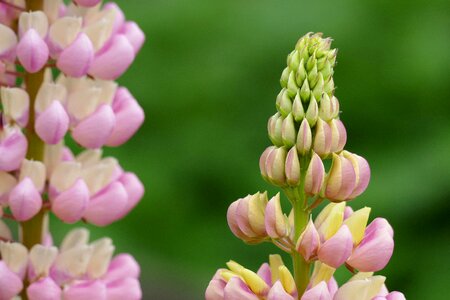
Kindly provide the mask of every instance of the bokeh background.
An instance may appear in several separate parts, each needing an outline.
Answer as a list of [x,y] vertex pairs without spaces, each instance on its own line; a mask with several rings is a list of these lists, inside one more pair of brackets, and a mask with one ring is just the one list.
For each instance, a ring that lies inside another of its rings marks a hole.
[[[388,276],[388,288],[404,291],[408,299],[448,299],[450,243],[450,187],[450,9],[448,0],[306,1],[230,0],[225,1],[175,0],[128,1],[119,0],[128,18],[137,21],[149,39],[132,68],[118,81],[129,88],[145,109],[147,118],[145,125],[129,143],[117,149],[105,149],[106,154],[117,156],[125,169],[135,171],[146,185],[146,194],[140,205],[125,219],[106,228],[93,228],[93,237],[112,236],[119,252],[132,252],[142,265],[142,283],[145,299],[203,299],[203,292],[215,271],[231,258],[255,270],[277,248],[272,245],[247,246],[230,233],[225,218],[227,206],[236,199],[259,190],[277,192],[260,178],[258,163],[259,156],[268,144],[266,120],[275,112],[275,98],[280,89],[279,77],[286,63],[286,56],[293,48],[298,38],[309,31],[322,32],[336,41],[332,44],[339,49],[338,64],[335,70],[336,95],[340,99],[343,119],[348,132],[347,150],[366,156],[372,168],[372,179],[367,192],[350,204],[354,207],[372,206],[372,217],[383,216],[389,219],[395,229],[396,250],[390,264],[382,273]],[[52,224],[59,239],[68,228],[56,221]],[[339,277],[349,276],[339,272]]]

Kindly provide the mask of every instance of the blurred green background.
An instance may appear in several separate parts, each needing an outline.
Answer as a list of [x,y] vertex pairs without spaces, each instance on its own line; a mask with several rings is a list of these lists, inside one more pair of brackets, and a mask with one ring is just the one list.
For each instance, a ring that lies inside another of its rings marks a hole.
[[[132,68],[118,81],[129,88],[145,109],[147,118],[145,125],[129,143],[117,149],[106,149],[106,153],[118,157],[123,167],[138,174],[146,186],[146,194],[140,205],[125,219],[106,228],[93,229],[94,238],[108,235],[114,238],[118,252],[132,252],[141,263],[144,299],[204,299],[203,292],[216,269],[232,258],[252,269],[257,269],[269,254],[278,251],[273,245],[247,246],[230,233],[225,216],[228,205],[237,198],[265,189],[275,192],[259,175],[258,158],[269,142],[266,130],[267,119],[275,112],[275,98],[280,89],[279,78],[289,53],[299,37],[309,31],[322,32],[336,41],[332,45],[340,50],[334,77],[348,135],[347,149],[366,157],[372,167],[372,179],[367,192],[350,204],[354,207],[372,206],[372,217],[383,216],[389,219],[395,230],[396,249],[390,264],[382,273],[388,276],[388,288],[404,291],[408,299],[448,299],[450,243],[449,228],[450,190],[449,186],[450,170],[450,9],[448,0],[308,1],[231,0],[223,1],[175,0],[117,1],[129,19],[135,20],[146,32],[147,42]],[[59,237],[68,227],[54,223]]]

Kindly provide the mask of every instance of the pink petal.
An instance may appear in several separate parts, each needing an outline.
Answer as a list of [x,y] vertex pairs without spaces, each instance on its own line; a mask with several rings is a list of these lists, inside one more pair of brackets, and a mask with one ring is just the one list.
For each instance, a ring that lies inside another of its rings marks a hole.
[[270,265],[268,263],[264,263],[264,265],[263,263],[259,269],[258,268],[257,275],[260,277],[265,281],[267,285],[271,286],[272,284],[272,277]]
[[209,283],[207,288],[205,292],[205,300],[224,300],[224,291],[226,284],[225,280],[217,279],[213,278]]
[[107,80],[113,80],[119,77],[126,71],[133,61],[135,57],[134,50],[132,46],[126,37],[122,34],[116,34],[112,39],[111,44],[107,50],[95,57],[95,58],[89,70],[89,74],[95,77]]
[[305,178],[305,186],[304,188],[306,193],[310,195],[318,194],[321,190],[323,183],[325,172],[324,166],[322,161],[320,157],[314,152],[313,152],[311,160],[309,164]]
[[386,297],[386,300],[406,300],[406,299],[403,293],[394,291],[394,292],[389,293]]
[[115,116],[116,120],[116,124],[107,142],[107,146],[118,146],[124,143],[130,139],[141,126],[145,118],[143,109],[139,106],[138,102],[134,99],[127,89],[123,88],[119,88],[117,92],[114,101],[113,105],[113,109]]
[[355,187],[356,181],[356,175],[353,167],[349,159],[339,155],[333,154],[333,161],[328,177],[326,186],[325,195],[328,199],[336,201],[341,201],[348,200]]
[[55,215],[62,220],[67,223],[74,223],[80,220],[84,213],[87,207],[89,199],[89,192],[88,188],[86,184],[82,179],[78,179],[71,188],[59,194],[52,202],[52,210]]
[[30,219],[36,215],[40,210],[42,206],[42,199],[40,194],[29,177],[25,177],[10,193],[9,199],[9,203],[13,216],[19,221],[26,221]]
[[139,281],[134,278],[126,278],[107,285],[107,300],[123,300],[125,299],[130,300],[140,300],[142,297],[142,293]]
[[292,147],[288,152],[285,163],[285,173],[287,181],[288,184],[292,186],[296,186],[300,184],[300,163],[296,147]]
[[145,41],[145,35],[141,28],[134,22],[126,22],[123,26],[120,33],[124,34],[132,46],[136,55],[139,52],[143,45]]
[[350,231],[346,225],[343,225],[336,233],[321,246],[318,253],[318,257],[320,261],[334,268],[338,268],[340,266],[349,258],[352,253],[353,243],[352,235]]
[[0,260],[0,300],[8,300],[19,294],[23,287],[22,281],[18,276],[8,268],[4,262]]
[[85,300],[89,299],[102,300],[106,300],[107,298],[106,288],[105,284],[99,281],[86,281],[69,286],[64,290],[63,295],[63,300]]
[[125,23],[125,16],[123,12],[117,4],[113,2],[107,2],[109,3],[105,3],[103,7],[103,11],[109,10],[113,10],[114,12],[114,24],[112,32],[114,34],[118,32],[120,29],[121,33]]
[[69,126],[69,117],[61,103],[58,101],[53,101],[47,109],[38,116],[35,124],[35,128],[36,132],[41,139],[48,144],[58,144],[65,135],[68,130]]
[[294,297],[293,297],[285,291],[280,281],[277,281],[270,290],[268,295],[267,300],[294,300]]
[[320,282],[320,283],[305,292],[302,297],[301,300],[332,300],[332,298],[328,289],[328,287],[324,280]]
[[123,216],[129,213],[139,202],[142,198],[144,194],[145,190],[144,186],[135,173],[127,172],[122,175],[119,179],[126,191],[128,195],[128,201],[126,207],[123,212],[122,211]]
[[237,210],[240,200],[240,199],[232,203],[229,207],[227,211],[227,219],[229,227],[233,234],[237,237],[245,241],[251,239],[243,233],[238,225],[237,216],[238,215]]
[[60,300],[62,292],[60,288],[51,278],[47,277],[35,282],[30,285],[27,290],[27,295],[29,300]]
[[19,169],[27,151],[28,143],[26,138],[20,130],[16,129],[13,129],[6,133],[6,137],[0,141],[0,170],[5,171],[11,171]]
[[87,148],[96,149],[94,148],[99,148],[104,145],[112,132],[115,125],[115,117],[113,112],[110,106],[104,104],[99,107],[96,112],[80,122],[73,130],[72,133],[73,138],[81,145]]
[[86,75],[89,69],[94,57],[94,51],[93,46],[89,38],[84,33],[80,33],[73,43],[63,50],[59,56],[57,62],[57,67],[63,72],[67,75],[74,77],[80,77]]
[[40,36],[37,31],[33,29],[29,29],[21,39],[17,46],[17,56],[20,62],[27,71],[31,73],[34,73],[42,69],[47,62],[49,54],[49,50],[47,45],[43,39]]
[[320,245],[320,237],[318,232],[313,223],[311,219],[307,225],[304,231],[299,238],[296,248],[299,253],[301,253],[305,260],[308,261],[316,255]]
[[110,224],[118,219],[125,208],[127,204],[127,200],[128,196],[126,191],[122,184],[118,182],[113,182],[107,187],[91,199],[87,209],[85,212],[84,217],[88,222],[98,226],[105,226]]
[[375,272],[384,268],[389,261],[393,253],[394,245],[393,238],[389,229],[381,227],[377,229],[372,229],[368,227],[366,234],[360,244],[356,248],[347,262],[349,265],[363,272]]
[[232,277],[228,282],[224,290],[224,300],[259,300],[259,297],[254,294],[249,288],[240,278],[236,277]]
[[127,254],[119,254],[112,259],[109,265],[108,270],[103,279],[104,282],[108,284],[115,281],[125,278],[138,278],[140,274],[140,269],[139,265],[135,259],[131,255]]
[[75,3],[81,6],[87,7],[91,7],[96,5],[102,1],[100,0],[74,0]]

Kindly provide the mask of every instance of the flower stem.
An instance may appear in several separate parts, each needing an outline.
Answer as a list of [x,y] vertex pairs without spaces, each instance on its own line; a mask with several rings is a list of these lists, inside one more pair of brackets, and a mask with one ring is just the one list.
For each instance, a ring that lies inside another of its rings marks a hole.
[[[310,217],[310,211],[308,208],[308,198],[304,190],[304,183],[309,161],[309,157],[302,157],[300,163],[301,167],[300,182],[300,186],[295,189],[290,189],[287,193],[290,200],[293,206],[294,220],[294,242],[295,244],[306,227]],[[310,263],[306,262],[301,254],[294,250],[291,254],[293,262],[294,276],[295,281],[298,293],[298,299],[300,299],[306,289],[309,282]]]

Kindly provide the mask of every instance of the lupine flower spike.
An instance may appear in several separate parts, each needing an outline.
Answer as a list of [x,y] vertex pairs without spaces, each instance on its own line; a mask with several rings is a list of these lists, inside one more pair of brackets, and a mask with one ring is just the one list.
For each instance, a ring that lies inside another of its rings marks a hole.
[[[308,33],[299,40],[287,59],[287,65],[282,73],[280,81],[282,89],[276,98],[276,112],[268,121],[268,135],[272,144],[262,153],[259,162],[262,177],[269,183],[281,188],[293,209],[283,213],[280,192],[271,198],[266,191],[237,200],[230,205],[227,215],[229,227],[235,236],[247,243],[270,242],[293,257],[293,265],[291,270],[283,263],[279,255],[270,255],[268,263],[264,263],[256,273],[232,261],[227,264],[228,269],[219,269],[210,282],[205,293],[206,300],[359,300],[406,299],[401,292],[388,292],[385,283],[386,278],[372,273],[382,270],[390,260],[394,249],[393,230],[387,220],[379,217],[370,221],[371,209],[367,207],[354,211],[346,203],[362,194],[368,186],[370,178],[369,163],[362,157],[345,149],[347,134],[344,124],[340,118],[340,106],[335,94],[333,77],[337,51],[331,48],[331,39],[318,34]],[[353,272],[353,277],[339,286],[333,275],[337,269],[344,267]],[[325,200],[329,201],[313,219],[311,212]]]
[[[144,121],[144,112],[132,93],[114,81],[126,71],[145,42],[145,35],[136,23],[126,20],[125,15],[115,3],[102,4],[100,0],[75,0],[71,1],[53,0],[19,0],[0,3],[0,144],[0,300],[19,299],[41,300],[114,299],[142,299],[139,281],[139,265],[129,254],[113,256],[114,246],[108,237],[89,243],[87,229],[78,229],[70,232],[58,248],[53,244],[49,221],[50,212],[67,224],[82,221],[99,226],[106,226],[124,217],[138,204],[144,193],[144,186],[136,175],[123,169],[115,158],[102,156],[102,146],[116,147],[123,144],[135,134]],[[19,233],[16,237],[1,217],[7,217],[19,223]],[[64,143],[69,136],[84,149],[74,154]],[[251,220],[260,235],[265,230],[264,221]],[[249,210],[256,206],[265,208],[265,204],[259,200],[250,202]],[[357,254],[354,259],[357,264],[360,260]]]

